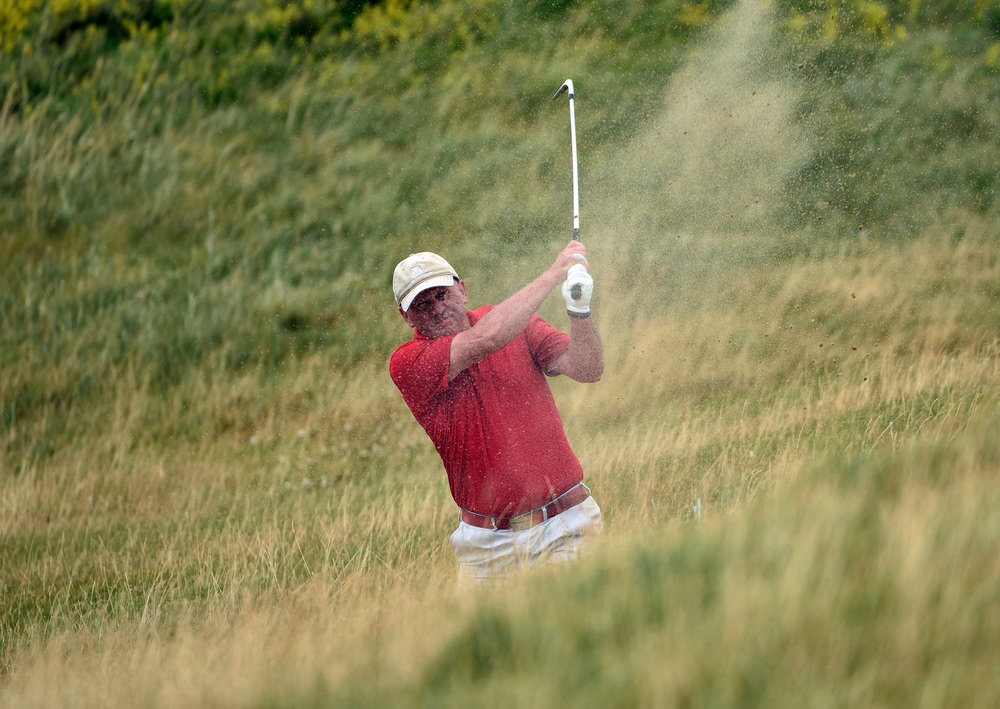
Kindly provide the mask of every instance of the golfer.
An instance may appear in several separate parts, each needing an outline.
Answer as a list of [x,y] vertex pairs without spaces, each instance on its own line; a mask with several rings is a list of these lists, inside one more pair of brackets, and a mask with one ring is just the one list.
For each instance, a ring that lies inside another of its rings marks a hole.
[[[450,539],[459,563],[459,582],[468,583],[503,577],[541,561],[562,562],[578,557],[586,541],[602,529],[601,511],[583,482],[583,468],[570,447],[546,376],[565,375],[579,382],[598,382],[604,367],[601,341],[589,309],[594,283],[587,266],[586,249],[579,241],[571,241],[541,275],[498,305],[467,310],[468,290],[453,267],[443,257],[428,251],[410,255],[396,266],[393,276],[394,296],[403,319],[415,330],[414,338],[397,349],[390,360],[390,374],[411,411],[433,442],[443,462],[453,498],[460,509],[460,523]],[[569,334],[556,330],[535,313],[550,292],[561,284],[569,318]]]

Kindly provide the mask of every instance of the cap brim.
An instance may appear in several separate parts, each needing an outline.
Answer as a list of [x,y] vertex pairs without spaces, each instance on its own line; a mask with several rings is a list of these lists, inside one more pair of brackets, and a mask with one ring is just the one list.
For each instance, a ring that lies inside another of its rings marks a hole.
[[444,274],[442,275],[434,276],[418,283],[408,292],[407,292],[399,302],[399,306],[404,312],[408,310],[413,300],[422,292],[430,288],[453,285],[455,278],[452,274]]

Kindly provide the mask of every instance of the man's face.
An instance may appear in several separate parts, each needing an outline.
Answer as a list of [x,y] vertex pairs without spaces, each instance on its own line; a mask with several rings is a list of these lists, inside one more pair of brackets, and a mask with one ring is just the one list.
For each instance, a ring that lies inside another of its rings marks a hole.
[[432,339],[456,334],[465,330],[470,326],[465,306],[468,301],[467,291],[463,282],[460,281],[451,286],[434,287],[423,291],[416,296],[407,311],[401,313],[406,322],[423,336]]

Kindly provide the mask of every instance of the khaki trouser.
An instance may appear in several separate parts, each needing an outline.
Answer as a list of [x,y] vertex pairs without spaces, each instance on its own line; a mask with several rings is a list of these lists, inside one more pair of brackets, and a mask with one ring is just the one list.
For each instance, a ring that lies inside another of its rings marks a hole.
[[459,563],[459,583],[464,585],[503,578],[542,562],[558,564],[576,559],[603,528],[600,508],[591,496],[579,504],[534,527],[518,531],[485,529],[462,522],[449,539]]

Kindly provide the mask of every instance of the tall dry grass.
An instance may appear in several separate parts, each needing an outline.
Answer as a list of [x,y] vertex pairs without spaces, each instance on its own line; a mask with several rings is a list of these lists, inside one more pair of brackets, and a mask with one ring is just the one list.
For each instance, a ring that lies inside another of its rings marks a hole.
[[[657,119],[619,156],[593,151],[594,176],[583,223],[597,278],[596,315],[606,343],[607,375],[594,387],[553,382],[569,435],[605,514],[606,532],[596,553],[572,568],[542,572],[472,595],[457,590],[447,537],[457,521],[439,460],[385,374],[385,357],[366,357],[367,348],[408,337],[406,326],[387,307],[377,283],[355,273],[333,274],[331,288],[362,293],[354,310],[322,322],[314,280],[297,289],[275,263],[293,252],[297,267],[324,266],[315,249],[226,252],[226,230],[250,229],[296,187],[280,187],[259,209],[211,220],[210,198],[181,221],[201,235],[176,253],[206,267],[196,275],[82,250],[18,274],[26,288],[4,298],[30,298],[39,333],[20,352],[52,366],[43,373],[19,370],[0,384],[4,400],[47,392],[42,417],[6,422],[0,510],[1,702],[16,707],[435,705],[550,703],[586,706],[993,706],[1000,696],[993,639],[1000,632],[997,495],[998,370],[996,224],[956,210],[914,235],[783,231],[774,218],[782,182],[816,147],[793,118],[802,88],[767,62],[773,24],[746,2],[679,75]],[[255,161],[239,116],[222,113],[211,120],[234,121],[231,137],[208,163],[183,158],[218,142],[189,134],[171,137],[179,179],[160,182],[150,214],[167,219],[171,194],[197,205],[202,196],[179,175],[197,164],[242,193],[289,169]],[[294,310],[311,333],[328,326],[344,338],[374,338],[359,350],[295,346],[280,323],[260,337],[287,356],[239,363],[261,313],[275,322]],[[503,274],[468,274],[480,303],[513,285],[520,267],[543,268],[546,250],[507,259]],[[104,393],[92,411],[68,409],[83,380]],[[200,376],[163,386],[182,362],[207,362]],[[98,332],[111,325],[141,346],[121,350]],[[360,143],[344,160],[380,159],[374,146]],[[160,299],[176,321],[140,319]],[[74,299],[98,292],[107,299],[75,311]],[[162,350],[179,335],[192,335],[189,349]],[[304,204],[328,200],[317,179]],[[54,272],[79,290],[67,293],[46,277]],[[562,308],[554,296],[544,313],[557,322]]]

